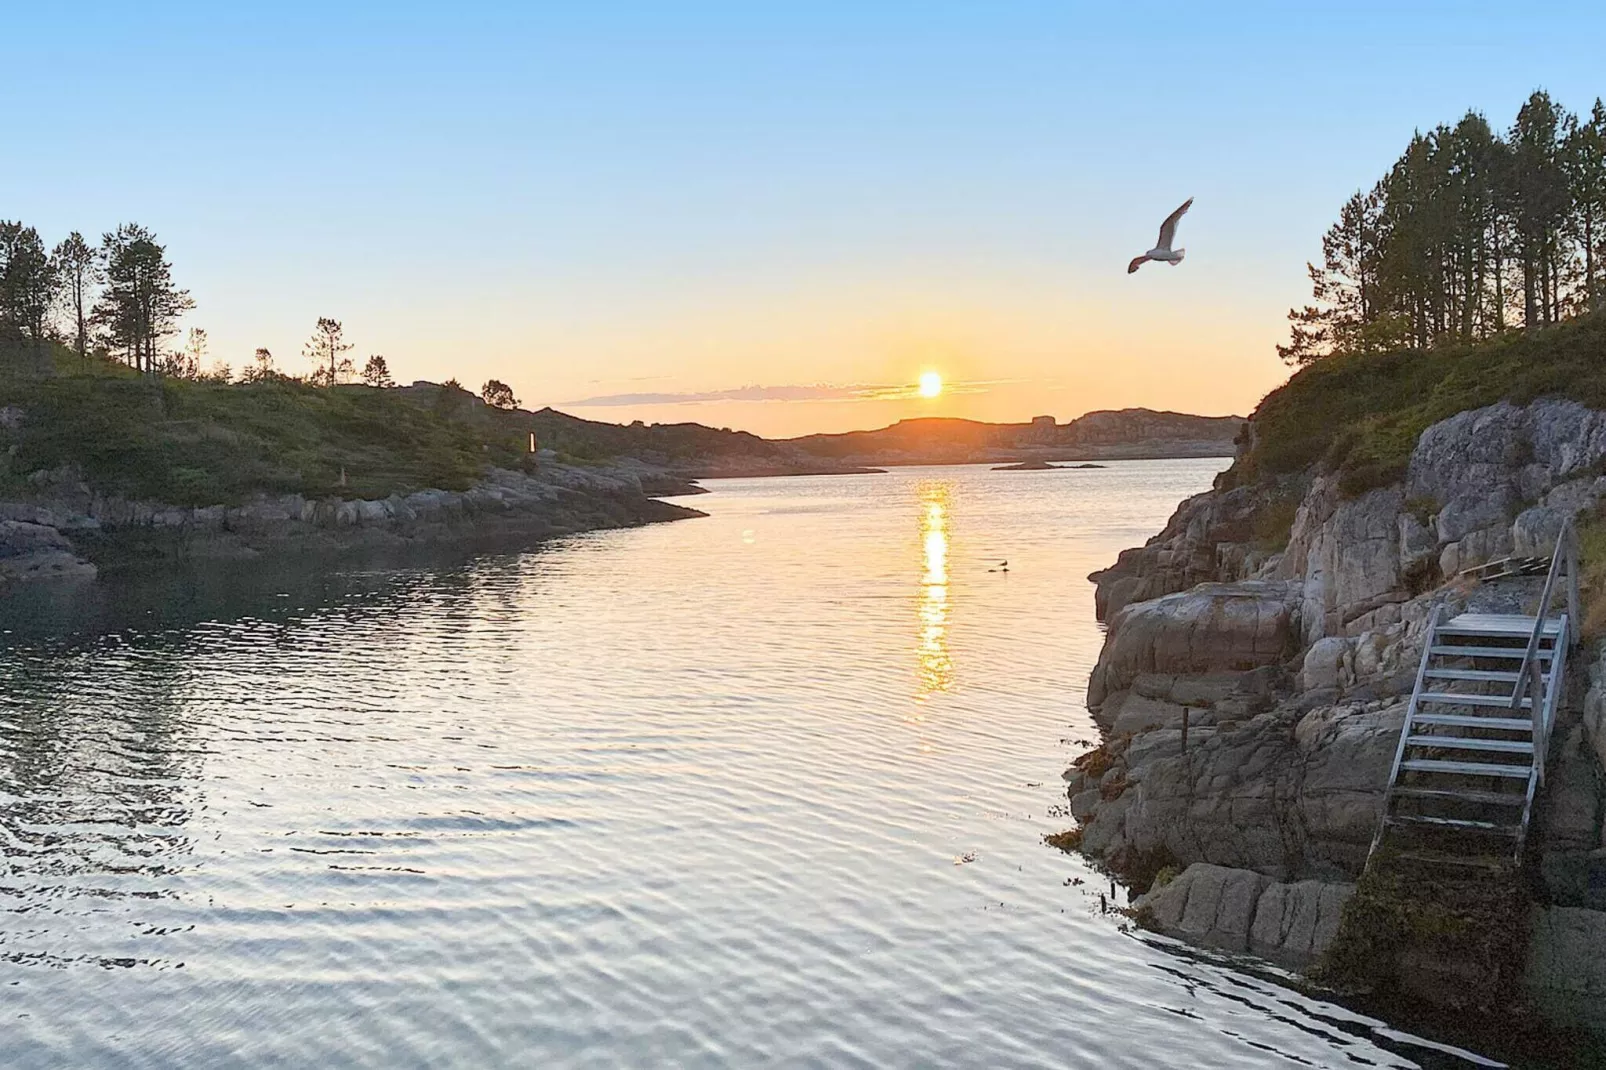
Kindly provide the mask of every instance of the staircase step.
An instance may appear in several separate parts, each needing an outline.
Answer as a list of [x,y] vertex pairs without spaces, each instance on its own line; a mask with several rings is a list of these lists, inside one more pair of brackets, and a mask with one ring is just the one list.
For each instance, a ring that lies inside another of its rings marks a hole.
[[[1501,708],[1512,709],[1511,696],[1445,693],[1447,692],[1423,692],[1418,697],[1419,702]],[[1518,708],[1527,709],[1533,704],[1530,698],[1524,697]]]
[[1432,865],[1485,870],[1492,872],[1506,872],[1514,867],[1509,859],[1484,856],[1465,856],[1426,851],[1401,851],[1392,856],[1397,861],[1417,862]]
[[1491,751],[1518,754],[1533,754],[1534,748],[1532,741],[1472,738],[1446,735],[1430,735],[1416,734],[1408,737],[1406,743],[1411,746],[1445,749]]
[[1502,793],[1498,792],[1464,791],[1397,786],[1392,789],[1391,794],[1395,796],[1461,802],[1482,805],[1524,806],[1527,797],[1521,793]]
[[1514,684],[1519,678],[1519,674],[1513,671],[1464,669],[1429,667],[1425,672],[1425,676],[1430,678],[1469,681],[1482,681]]
[[1478,763],[1435,759],[1406,759],[1399,764],[1402,771],[1514,778],[1526,780],[1531,776],[1531,767],[1522,765]]
[[1506,731],[1532,731],[1534,721],[1524,718],[1506,718],[1489,716],[1428,713],[1417,713],[1413,719],[1413,724],[1422,724],[1461,727],[1495,729]]
[[[1436,655],[1459,657],[1488,658],[1502,658],[1520,662],[1524,658],[1525,648],[1516,646],[1501,647],[1447,645],[1436,645],[1431,648],[1431,652]],[[1536,658],[1542,662],[1548,662],[1554,657],[1554,651],[1548,648],[1541,648],[1536,653]]]
[[1385,822],[1395,824],[1408,824],[1494,831],[1514,836],[1520,829],[1520,825],[1510,825],[1480,820],[1448,818],[1425,815],[1398,814],[1386,816]]
[[[1527,638],[1533,633],[1536,622],[1535,617],[1518,615],[1464,613],[1438,625],[1439,634],[1452,635],[1471,635],[1506,638]],[[1552,638],[1560,633],[1561,619],[1553,617],[1546,620],[1541,635]]]

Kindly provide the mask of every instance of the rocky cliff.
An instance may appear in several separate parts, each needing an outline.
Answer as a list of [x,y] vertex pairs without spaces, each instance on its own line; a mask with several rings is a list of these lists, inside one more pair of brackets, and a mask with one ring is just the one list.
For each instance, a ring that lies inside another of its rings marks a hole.
[[[1088,706],[1106,738],[1067,772],[1072,811],[1082,826],[1082,848],[1143,885],[1160,867],[1188,867],[1179,881],[1153,892],[1148,907],[1161,928],[1237,950],[1276,951],[1279,959],[1311,961],[1325,941],[1299,936],[1292,951],[1272,919],[1299,916],[1298,930],[1331,934],[1331,907],[1365,863],[1431,609],[1533,613],[1540,581],[1532,577],[1481,583],[1463,571],[1507,555],[1548,555],[1565,516],[1593,523],[1606,491],[1606,414],[1569,401],[1543,400],[1522,406],[1505,402],[1451,416],[1421,433],[1401,481],[1350,495],[1317,466],[1302,475],[1236,486],[1229,473],[1215,490],[1183,502],[1162,532],[1092,577],[1109,634],[1089,682]],[[1546,783],[1536,815],[1541,900],[1578,913],[1543,918],[1533,926],[1536,962],[1559,960],[1551,935],[1588,930],[1606,948],[1606,664],[1588,653],[1555,730]],[[1578,1002],[1593,981],[1535,965],[1555,1003]]]

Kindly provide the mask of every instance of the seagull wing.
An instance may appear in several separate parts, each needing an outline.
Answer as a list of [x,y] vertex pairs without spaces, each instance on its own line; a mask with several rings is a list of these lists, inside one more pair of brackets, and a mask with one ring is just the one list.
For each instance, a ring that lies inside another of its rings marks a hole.
[[1143,263],[1150,258],[1145,254],[1137,257],[1131,260],[1127,269],[1128,274],[1136,272]]
[[1181,217],[1188,211],[1194,199],[1191,197],[1164,220],[1160,229],[1157,248],[1167,250],[1171,250],[1177,226]]

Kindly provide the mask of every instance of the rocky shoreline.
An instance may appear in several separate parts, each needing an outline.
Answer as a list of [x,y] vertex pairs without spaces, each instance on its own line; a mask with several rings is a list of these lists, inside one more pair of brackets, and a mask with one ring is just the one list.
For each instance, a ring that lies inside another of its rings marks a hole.
[[[1065,773],[1082,850],[1130,880],[1143,921],[1184,939],[1308,970],[1328,951],[1368,854],[1431,610],[1531,613],[1539,590],[1534,577],[1479,581],[1462,571],[1506,555],[1548,555],[1565,516],[1593,517],[1606,495],[1606,414],[1572,402],[1544,400],[1469,410],[1429,427],[1418,439],[1403,481],[1350,496],[1317,467],[1298,477],[1238,485],[1232,470],[1211,491],[1183,502],[1160,534],[1092,577],[1108,632],[1086,699],[1104,740]],[[1524,986],[1531,1004],[1558,1020],[1606,1028],[1606,698],[1606,658],[1593,640],[1582,650],[1552,737],[1550,762],[1531,833],[1534,886]]]
[[626,466],[582,467],[545,460],[530,472],[491,468],[478,483],[464,491],[429,489],[377,499],[310,499],[299,495],[265,496],[241,504],[186,507],[98,495],[71,470],[35,474],[36,492],[23,501],[0,501],[0,588],[10,582],[92,579],[102,567],[126,567],[166,560],[247,559],[270,553],[337,553],[350,550],[445,545],[525,544],[561,535],[702,516],[700,511],[660,500],[655,496],[695,493],[700,489],[684,480]]

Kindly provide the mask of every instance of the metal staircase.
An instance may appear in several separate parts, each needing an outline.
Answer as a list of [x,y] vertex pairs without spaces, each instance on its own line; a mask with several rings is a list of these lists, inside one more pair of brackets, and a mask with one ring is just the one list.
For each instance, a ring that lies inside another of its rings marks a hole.
[[[1414,859],[1448,865],[1487,865],[1491,858],[1506,858],[1520,866],[1537,790],[1543,784],[1547,747],[1564,683],[1568,648],[1577,641],[1578,581],[1576,542],[1570,521],[1562,527],[1535,616],[1464,613],[1445,620],[1442,605],[1436,607],[1428,623],[1421,663],[1389,778],[1382,815],[1367,865],[1385,843]],[[1563,569],[1567,572],[1565,612],[1550,613]]]

